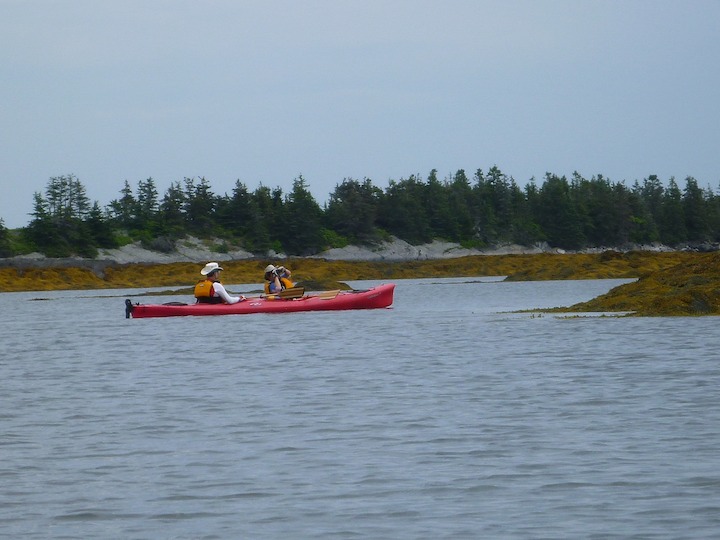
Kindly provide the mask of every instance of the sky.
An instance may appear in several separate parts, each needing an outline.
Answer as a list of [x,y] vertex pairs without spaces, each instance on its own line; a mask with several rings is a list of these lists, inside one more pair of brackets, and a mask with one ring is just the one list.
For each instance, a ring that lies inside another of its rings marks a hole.
[[602,176],[630,185],[656,173],[664,183],[674,177],[682,188],[688,175],[717,192],[720,179],[720,0],[275,0],[271,2],[247,0],[0,0],[0,218],[9,229],[30,223],[34,193],[44,194],[50,178],[73,174],[85,185],[89,199],[105,207],[124,187],[153,177],[161,197],[173,182],[205,177],[216,195],[231,194],[238,179],[252,191],[262,184],[288,193],[300,174],[320,205],[345,178],[366,179],[384,190],[391,181],[418,175],[425,180],[433,168],[443,180],[463,168],[469,177],[495,166],[522,186],[534,177],[539,186],[546,174]]

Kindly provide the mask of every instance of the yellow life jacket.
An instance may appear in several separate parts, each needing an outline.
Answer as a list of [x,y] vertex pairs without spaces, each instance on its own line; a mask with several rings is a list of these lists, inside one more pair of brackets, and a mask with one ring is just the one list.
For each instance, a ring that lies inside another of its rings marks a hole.
[[[284,277],[279,278],[281,285],[281,289],[283,290],[294,287],[295,283]],[[270,281],[266,281],[264,287],[265,294],[275,294],[270,292]],[[281,291],[275,291],[276,293]]]
[[196,298],[199,303],[209,303],[213,304],[217,303],[221,303],[224,301],[219,297],[213,297],[213,286],[214,282],[207,279],[199,280],[194,289],[194,294]]

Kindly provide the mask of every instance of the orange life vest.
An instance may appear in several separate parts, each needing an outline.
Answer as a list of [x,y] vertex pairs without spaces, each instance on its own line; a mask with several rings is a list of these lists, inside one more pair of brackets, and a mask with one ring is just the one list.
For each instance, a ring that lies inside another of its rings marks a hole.
[[213,296],[213,281],[206,279],[198,281],[195,287],[194,292],[197,302],[214,304],[223,302],[222,298]]
[[[295,283],[284,277],[279,278],[281,285],[281,289],[283,290],[294,287]],[[266,281],[264,287],[265,294],[275,294],[281,291],[275,291],[275,293],[270,293],[270,285],[271,281]]]

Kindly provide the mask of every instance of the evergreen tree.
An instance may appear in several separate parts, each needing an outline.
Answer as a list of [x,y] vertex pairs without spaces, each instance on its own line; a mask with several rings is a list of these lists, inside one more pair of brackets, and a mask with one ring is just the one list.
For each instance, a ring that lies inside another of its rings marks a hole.
[[570,188],[570,193],[574,205],[583,220],[578,224],[589,244],[593,246],[599,246],[603,245],[602,239],[607,233],[608,220],[606,220],[609,209],[611,188],[609,182],[603,179],[590,181],[582,177],[578,172],[574,172]]
[[461,243],[469,242],[474,238],[475,232],[475,225],[472,213],[472,188],[464,170],[460,169],[455,174],[447,187],[448,197],[449,214],[453,220],[452,235],[447,239]]
[[613,203],[613,211],[610,218],[613,219],[614,225],[610,227],[608,239],[602,245],[620,246],[630,241],[633,230],[634,216],[631,201],[631,193],[623,183],[617,183],[612,186],[611,196]]
[[0,258],[12,257],[13,251],[11,246],[9,230],[5,227],[4,220],[0,217]]
[[311,194],[303,177],[301,175],[293,181],[293,188],[285,203],[282,233],[280,238],[284,247],[289,254],[298,255],[308,255],[319,252],[323,245],[322,210]]
[[671,176],[668,186],[663,195],[662,208],[662,214],[659,222],[660,228],[660,237],[662,242],[667,245],[674,246],[687,240],[687,235],[682,198],[682,194],[674,178]]
[[683,213],[685,217],[685,224],[688,240],[694,242],[702,242],[708,240],[711,236],[708,224],[708,215],[705,195],[695,179],[692,177],[687,177],[685,187],[682,198],[682,203]]
[[511,191],[512,221],[512,228],[511,241],[516,244],[530,246],[545,239],[540,228],[533,220],[533,209],[534,199],[537,198],[537,188],[534,183],[534,179],[531,179],[524,192],[511,178],[510,191]]
[[34,202],[33,219],[24,232],[25,238],[40,251],[51,257],[67,257],[75,254],[92,257],[97,250],[84,219],[88,216],[90,205],[85,188],[76,177],[70,175],[51,178],[48,183],[45,198],[39,193],[34,193]]
[[86,222],[89,234],[93,240],[93,244],[101,248],[115,248],[119,245],[115,236],[111,222],[106,218],[97,201],[95,201],[89,212]]
[[253,211],[251,201],[251,196],[245,184],[237,180],[233,189],[232,196],[219,201],[217,207],[217,222],[226,231],[239,237],[247,237],[252,227],[251,222],[253,218]]
[[486,182],[486,194],[488,198],[494,220],[495,241],[508,241],[511,236],[513,220],[512,207],[512,196],[509,179],[498,167],[493,166],[488,172],[485,178]]
[[437,237],[449,240],[458,239],[457,223],[451,213],[449,201],[449,190],[438,179],[437,174],[437,170],[433,169],[429,174],[427,183],[424,189],[424,193],[422,200],[424,207],[424,212],[427,217],[429,233],[432,237]]
[[186,232],[185,223],[185,216],[184,209],[186,200],[182,185],[178,182],[173,182],[169,187],[165,193],[159,207],[158,220],[161,225],[159,230],[160,234],[166,235],[172,238],[176,238],[181,236]]
[[[280,220],[280,215],[276,216],[274,211],[275,205],[272,192],[269,187],[261,185],[251,194],[250,201],[250,220],[248,224],[247,248],[254,253],[261,253],[266,252],[273,247],[273,239],[270,232],[272,224]],[[281,247],[278,242],[276,251],[279,251]]]
[[145,231],[152,235],[156,234],[159,229],[157,220],[159,209],[158,192],[154,180],[150,177],[144,181],[139,181],[136,192],[137,193],[136,212],[136,225],[138,229]]
[[49,210],[48,204],[45,198],[38,191],[34,195],[33,213],[31,213],[32,219],[27,227],[23,229],[22,233],[26,241],[32,246],[39,251],[50,257],[69,257],[72,253],[67,241],[63,236],[60,228],[58,228]]
[[629,193],[623,184],[614,184],[600,174],[590,180],[583,179],[576,171],[572,185],[572,189],[581,227],[588,244],[597,247],[610,245],[618,246],[628,242],[632,226],[631,211],[629,203]]
[[388,232],[412,244],[422,244],[433,240],[428,219],[425,212],[424,200],[426,193],[425,185],[412,174],[408,179],[402,179],[398,182],[390,181],[378,213],[378,224]]
[[356,243],[367,243],[372,241],[375,235],[375,223],[379,204],[382,197],[382,191],[372,185],[371,180],[365,179],[362,183],[352,179],[345,179],[342,183],[336,186],[334,192],[330,194],[325,214],[325,222],[330,229]]
[[473,187],[473,203],[477,236],[481,243],[487,245],[491,245],[497,242],[500,236],[494,206],[494,190],[491,180],[486,177],[481,169],[477,169],[474,177],[475,183]]
[[[720,198],[717,194],[713,193],[712,189],[708,188],[706,200],[707,221],[710,234],[711,241],[720,241]],[[720,188],[718,188],[718,193],[720,193]]]
[[570,187],[565,176],[561,177],[548,173],[544,183],[539,192],[538,202],[539,216],[539,224],[542,228],[548,241],[551,245],[567,249],[579,249],[585,246],[585,238],[581,230],[580,221],[576,206],[573,201],[570,192]]
[[74,219],[81,220],[87,216],[90,206],[85,187],[73,174],[67,176],[53,177],[49,180],[46,190],[47,211],[50,216],[59,222],[64,224]]
[[131,231],[137,228],[137,221],[138,203],[134,196],[129,182],[125,179],[124,185],[120,192],[122,198],[116,200],[112,200],[109,204],[109,213],[116,227]]
[[268,222],[268,227],[272,241],[276,247],[283,248],[282,241],[284,234],[286,214],[285,209],[285,198],[282,190],[279,186],[271,190],[270,206],[271,210],[269,216],[271,216]]
[[630,241],[641,244],[657,242],[659,239],[659,234],[654,216],[650,209],[650,205],[643,195],[644,191],[644,187],[636,180],[631,191],[629,198],[629,203],[631,211],[631,218]]
[[203,176],[197,184],[194,179],[188,178],[184,178],[185,188],[185,198],[184,211],[187,225],[192,233],[199,234],[208,234],[212,232],[215,226],[214,215],[217,197],[213,193],[209,183]]
[[640,194],[652,222],[650,229],[655,231],[654,235],[658,240],[660,237],[660,228],[664,218],[664,212],[663,207],[664,203],[665,191],[664,187],[657,175],[651,175],[645,179],[644,178]]

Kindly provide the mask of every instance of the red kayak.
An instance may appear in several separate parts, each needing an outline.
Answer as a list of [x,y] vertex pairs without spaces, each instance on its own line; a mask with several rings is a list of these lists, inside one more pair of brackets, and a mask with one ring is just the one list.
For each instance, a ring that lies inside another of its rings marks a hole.
[[357,291],[330,291],[306,295],[299,298],[288,299],[284,298],[251,298],[235,304],[210,304],[200,303],[186,304],[175,302],[164,304],[133,304],[129,299],[125,301],[126,307],[126,317],[138,318],[182,316],[199,316],[260,313],[285,313],[290,312],[388,308],[393,302],[395,284],[384,284],[367,290]]

